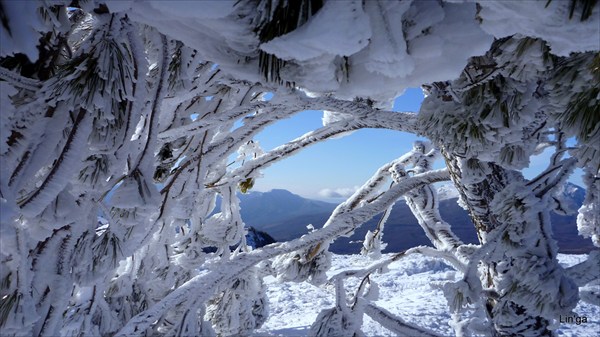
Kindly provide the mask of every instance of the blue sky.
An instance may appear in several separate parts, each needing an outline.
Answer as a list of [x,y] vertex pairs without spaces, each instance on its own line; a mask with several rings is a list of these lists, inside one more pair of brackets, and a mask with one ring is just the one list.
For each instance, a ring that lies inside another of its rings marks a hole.
[[[356,131],[348,136],[329,140],[310,146],[294,156],[276,163],[264,170],[264,177],[257,180],[254,190],[267,191],[276,188],[282,188],[305,197],[329,200],[336,193],[345,196],[362,184],[382,165],[402,155],[412,148],[412,142],[418,138],[412,134],[382,129],[365,129]],[[288,119],[279,122],[267,128],[256,137],[265,151],[269,150],[322,126],[322,111],[303,111]],[[423,98],[421,89],[408,89],[404,95],[395,100],[393,111],[418,111]]]
[[[334,196],[346,197],[365,182],[379,167],[409,151],[414,140],[421,139],[412,134],[382,129],[366,129],[357,131],[347,136],[318,143],[289,158],[276,163],[264,170],[263,178],[257,179],[253,191],[268,191],[272,189],[285,189],[305,197],[330,201],[341,201]],[[322,126],[322,111],[303,111],[290,118],[279,122],[267,128],[255,138],[266,152],[272,149],[317,128]],[[393,111],[419,111],[423,96],[421,89],[411,88],[394,101]],[[530,177],[539,172],[546,166],[551,150],[532,159],[530,168],[525,170],[524,174]],[[581,186],[580,172],[576,172],[573,182]],[[442,160],[437,160],[435,169],[445,166]]]

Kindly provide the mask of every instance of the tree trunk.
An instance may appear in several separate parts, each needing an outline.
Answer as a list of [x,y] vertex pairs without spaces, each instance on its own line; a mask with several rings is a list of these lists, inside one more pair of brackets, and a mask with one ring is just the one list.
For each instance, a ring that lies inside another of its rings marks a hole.
[[[469,215],[476,229],[478,237],[482,246],[486,244],[498,244],[490,240],[498,240],[499,236],[493,234],[505,230],[504,225],[492,211],[490,206],[495,195],[500,192],[510,183],[514,181],[523,180],[522,175],[518,172],[507,170],[493,163],[485,163],[476,159],[462,160],[452,155],[441,146],[443,156],[446,162],[452,180],[459,192],[461,198],[467,206]],[[494,290],[494,292],[488,292],[482,300],[485,305],[486,311],[494,329],[493,336],[554,336],[553,332],[548,328],[551,322],[543,317],[532,315],[521,305],[511,301],[500,304],[496,295],[511,290],[499,288],[497,280],[500,275],[497,262],[501,262],[502,258],[498,260],[481,261],[485,266],[480,276],[483,287]],[[556,260],[556,253],[549,249],[542,254],[551,259]],[[542,220],[548,217],[540,216],[540,223],[532,226],[546,227]],[[532,255],[539,255],[539,252],[531,252]],[[540,244],[545,245],[546,241]]]

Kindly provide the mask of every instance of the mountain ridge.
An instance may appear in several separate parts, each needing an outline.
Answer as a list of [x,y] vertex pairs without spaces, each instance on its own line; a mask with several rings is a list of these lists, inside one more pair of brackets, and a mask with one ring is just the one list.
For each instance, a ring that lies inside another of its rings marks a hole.
[[[285,241],[300,237],[308,232],[307,225],[311,224],[316,228],[321,228],[327,220],[337,204],[305,198],[283,189],[278,189],[267,192],[251,192],[247,194],[240,194],[240,201],[242,218],[247,225],[270,234],[276,241]],[[383,241],[388,244],[384,252],[398,252],[419,245],[430,245],[429,241],[402,198],[394,206],[385,227]],[[450,223],[454,232],[466,243],[478,243],[476,232],[466,211],[458,205],[458,198],[452,188],[442,184],[440,196],[440,213],[443,219]],[[576,224],[576,214],[566,216],[552,213],[551,218],[553,233],[561,253],[586,253],[595,248],[589,239],[585,239],[578,235]],[[341,254],[359,253],[366,230],[373,230],[380,218],[381,213],[355,230],[352,236],[338,238],[331,246],[330,251]],[[585,196],[585,189],[573,184],[567,184],[561,192],[571,200],[575,210],[581,205]]]

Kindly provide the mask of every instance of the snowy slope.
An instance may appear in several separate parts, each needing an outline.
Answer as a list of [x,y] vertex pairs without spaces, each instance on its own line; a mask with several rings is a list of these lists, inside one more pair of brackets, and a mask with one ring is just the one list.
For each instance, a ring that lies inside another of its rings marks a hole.
[[[425,327],[445,336],[455,335],[448,323],[450,316],[447,311],[446,301],[441,291],[435,288],[435,284],[461,279],[461,275],[443,262],[414,255],[412,255],[389,265],[389,272],[377,275],[373,278],[378,283],[380,294],[377,304],[409,322]],[[270,317],[264,325],[254,336],[305,336],[320,310],[333,307],[335,303],[333,284],[316,287],[306,283],[277,283],[273,277],[267,277]],[[581,302],[574,311],[580,316],[585,316],[588,322],[580,324],[561,324],[558,332],[559,336],[569,336],[578,337],[597,336],[600,329],[600,307]],[[368,258],[358,255],[334,255],[332,268],[327,275],[332,276],[343,270],[361,268],[373,263]],[[362,330],[366,336],[395,336],[392,332],[387,330],[365,316]],[[559,261],[566,267],[584,260],[585,255],[571,255],[559,254]],[[349,287],[347,292],[351,294],[355,287]]]

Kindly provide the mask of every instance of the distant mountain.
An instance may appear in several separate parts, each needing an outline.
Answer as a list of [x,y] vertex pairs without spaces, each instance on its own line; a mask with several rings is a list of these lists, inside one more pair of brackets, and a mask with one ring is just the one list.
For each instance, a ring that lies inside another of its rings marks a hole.
[[[404,201],[400,200],[394,206],[385,226],[383,241],[388,244],[384,252],[398,252],[419,245],[432,245],[423,230],[419,225],[416,219]],[[442,218],[452,225],[452,229],[457,236],[465,243],[477,243],[478,241],[475,230],[466,211],[459,206],[456,198],[445,199],[440,201],[439,209]],[[347,254],[360,251],[362,245],[362,241],[367,231],[375,229],[379,220],[383,215],[379,214],[356,230],[354,234],[348,238],[340,238],[332,244],[332,251],[342,254]]]
[[[335,204],[303,198],[285,190],[274,190],[269,192],[253,192],[240,195],[242,217],[247,225],[268,233],[277,241],[287,241],[308,233],[307,225],[311,224],[316,228],[322,227],[336,206]],[[386,225],[383,239],[388,245],[384,252],[397,252],[419,245],[431,245],[406,203],[402,200],[395,204]],[[458,195],[451,185],[445,185],[440,188],[440,213],[445,220],[452,225],[453,230],[465,243],[478,243],[476,233],[467,212],[458,205]],[[594,248],[590,240],[579,237],[576,226],[576,215],[563,216],[552,213],[551,218],[553,231],[561,253],[586,253]],[[364,236],[369,229],[373,230],[382,215],[378,215],[358,228],[352,236],[339,238],[331,245],[331,251],[340,254],[359,253]],[[567,184],[561,193],[571,200],[575,211],[582,203],[585,196],[585,189],[572,184]]]
[[[284,241],[295,238],[307,233],[307,225],[312,223],[316,227],[322,227],[323,225],[337,205],[336,204],[303,198],[286,190],[280,189],[275,189],[268,192],[251,192],[247,194],[239,194],[240,200],[242,218],[246,225],[268,233],[277,241]],[[219,209],[220,199],[217,199],[217,210]]]
[[[395,204],[386,224],[383,239],[388,245],[383,252],[398,252],[419,245],[431,245],[409,208],[404,201],[400,201]],[[561,253],[586,253],[595,248],[590,239],[585,239],[578,235],[576,224],[576,215],[562,216],[551,212],[551,222],[554,235]],[[478,239],[468,213],[458,205],[458,196],[453,196],[451,191],[446,190],[440,193],[440,213],[443,219],[451,224],[453,232],[466,243],[478,243]],[[346,254],[359,251],[365,234],[369,229],[373,230],[381,216],[380,214],[362,226],[349,238],[340,238],[333,243],[332,251]],[[570,200],[575,211],[582,205],[585,195],[585,189],[569,183],[565,187],[562,193]]]
[[276,223],[291,218],[313,214],[330,213],[337,205],[315,200],[306,199],[283,189],[275,189],[268,192],[251,192],[247,194],[240,194],[241,206],[241,213],[245,222],[254,226],[254,223],[261,224],[261,228],[269,228],[269,224]]
[[249,227],[246,236],[246,242],[248,246],[255,248],[259,248],[267,245],[276,242],[275,239],[265,232],[258,230],[253,227]]
[[[247,245],[253,248],[259,248],[268,245],[277,241],[267,233],[263,231],[258,230],[253,227],[248,227],[247,232],[245,236]],[[206,247],[202,250],[207,253],[213,253],[217,251],[217,247]],[[230,247],[230,249],[234,249],[239,245],[235,245]]]

